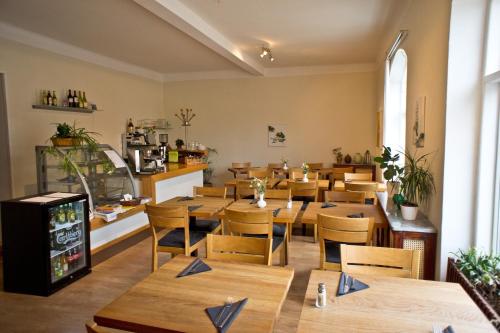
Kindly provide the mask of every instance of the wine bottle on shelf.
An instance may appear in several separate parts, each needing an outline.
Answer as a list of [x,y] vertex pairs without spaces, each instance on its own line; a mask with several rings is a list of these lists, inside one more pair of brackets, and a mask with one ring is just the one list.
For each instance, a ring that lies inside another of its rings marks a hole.
[[58,100],[56,95],[55,90],[53,90],[52,97],[52,104],[53,106],[57,106]]
[[78,91],[78,102],[79,102],[78,106],[79,108],[83,108],[83,101],[81,93],[81,91]]
[[77,108],[78,106],[78,99],[77,94],[75,89],[73,92],[73,98],[74,104],[73,106]]
[[68,96],[67,94],[68,103],[68,107],[73,107],[73,97],[71,93],[71,90],[68,90]]
[[40,93],[40,99],[39,103],[43,105],[44,103],[45,105],[46,96],[46,92],[45,90],[41,90]]
[[84,108],[88,108],[88,103],[86,98],[86,94],[84,90],[83,92],[83,106]]
[[47,97],[47,105],[52,105],[52,96],[50,90],[48,90]]

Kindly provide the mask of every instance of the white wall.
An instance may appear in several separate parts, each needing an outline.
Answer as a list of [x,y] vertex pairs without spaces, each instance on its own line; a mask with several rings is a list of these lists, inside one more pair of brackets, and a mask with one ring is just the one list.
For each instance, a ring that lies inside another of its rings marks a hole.
[[[115,149],[121,150],[120,135],[125,129],[127,119],[159,118],[163,116],[163,92],[162,83],[119,72],[6,40],[0,38],[0,72],[5,73],[7,97],[7,103],[13,186],[13,196],[19,196],[36,191],[35,145],[47,144],[47,140],[55,131],[54,122],[76,122],[77,126],[101,133],[98,138],[99,142],[111,144]],[[60,101],[62,91],[69,88],[86,91],[88,100],[95,103],[105,111],[86,114],[32,109],[31,105],[37,101],[40,89],[56,90]]]
[[[288,158],[291,166],[299,166],[303,161],[314,162],[323,162],[330,166],[334,159],[332,149],[340,145],[345,153],[351,154],[358,152],[362,154],[368,149],[374,154],[376,134],[375,110],[376,76],[374,72],[366,72],[272,78],[262,78],[171,82],[164,85],[165,112],[170,120],[182,108],[192,108],[196,116],[193,120],[190,130],[190,140],[195,140],[217,149],[219,153],[215,158],[215,183],[219,184],[233,175],[226,170],[232,163],[250,161],[255,166],[265,166],[270,162],[280,162],[281,157]],[[289,142],[286,148],[268,147],[267,138],[267,124],[287,124]],[[184,138],[184,133],[179,120],[174,119],[175,130],[171,131],[169,140],[172,144],[176,138]]]

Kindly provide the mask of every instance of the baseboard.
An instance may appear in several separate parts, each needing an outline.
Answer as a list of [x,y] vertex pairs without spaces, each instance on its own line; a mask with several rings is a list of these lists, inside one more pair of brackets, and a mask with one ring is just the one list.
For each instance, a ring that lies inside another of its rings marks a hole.
[[97,252],[95,248],[92,252],[92,266],[95,266],[110,258],[135,245],[141,241],[151,236],[151,233],[148,225],[146,229],[140,228],[136,231],[131,234],[124,235],[127,237],[120,238],[101,247],[100,247]]

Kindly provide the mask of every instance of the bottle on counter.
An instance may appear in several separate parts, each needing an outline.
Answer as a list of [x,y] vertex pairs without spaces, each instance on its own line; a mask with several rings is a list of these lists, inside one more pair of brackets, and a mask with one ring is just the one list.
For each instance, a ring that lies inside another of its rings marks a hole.
[[132,121],[132,118],[129,118],[128,124],[127,127],[127,133],[129,134],[133,134],[135,130],[135,128]]
[[83,106],[84,108],[88,108],[88,103],[86,98],[86,94],[84,90],[83,92]]
[[57,106],[58,102],[58,101],[55,90],[53,90],[52,97],[52,104],[50,105],[54,106]]
[[50,90],[49,90],[47,94],[47,105],[52,105],[52,96]]

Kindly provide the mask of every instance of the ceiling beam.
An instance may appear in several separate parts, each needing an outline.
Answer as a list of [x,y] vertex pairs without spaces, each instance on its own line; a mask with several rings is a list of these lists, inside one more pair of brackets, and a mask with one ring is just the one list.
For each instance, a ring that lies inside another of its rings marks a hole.
[[206,22],[199,16],[178,0],[133,0],[138,4],[178,29],[204,45],[250,74],[257,75],[264,75],[264,68],[248,56],[243,53],[237,46]]

